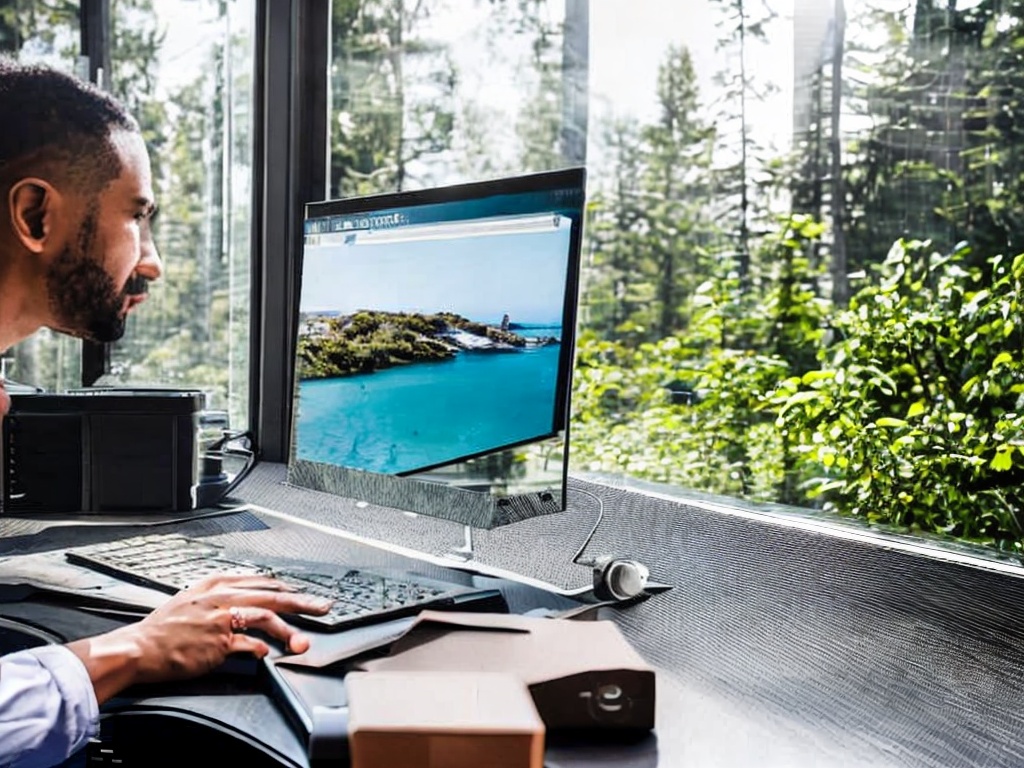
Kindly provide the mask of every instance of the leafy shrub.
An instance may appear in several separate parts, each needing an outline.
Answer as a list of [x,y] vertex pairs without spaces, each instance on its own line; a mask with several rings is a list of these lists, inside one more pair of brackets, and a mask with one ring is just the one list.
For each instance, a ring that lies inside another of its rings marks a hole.
[[793,439],[808,499],[819,499],[825,508],[915,530],[947,534],[1006,548],[1020,547],[1024,466],[1024,366],[1020,323],[1024,254],[1009,263],[997,256],[985,268],[968,266],[966,246],[949,256],[930,252],[926,243],[900,240],[878,270],[878,281],[861,288],[847,310],[837,314],[833,323],[839,338],[821,353],[821,369],[782,381],[768,403],[778,413],[777,426]]
[[[686,333],[631,348],[584,333],[579,340],[573,416],[573,465],[587,470],[616,472],[704,491],[817,508],[907,530],[934,533],[1020,552],[1024,529],[1024,337],[1022,330],[1024,256],[980,262],[965,245],[947,255],[932,252],[926,242],[898,241],[853,297],[847,309],[831,310],[806,289],[775,294],[747,311],[733,345],[721,344],[737,294],[723,281],[710,281],[697,291],[705,296]],[[794,330],[785,335],[770,332],[784,311]]]

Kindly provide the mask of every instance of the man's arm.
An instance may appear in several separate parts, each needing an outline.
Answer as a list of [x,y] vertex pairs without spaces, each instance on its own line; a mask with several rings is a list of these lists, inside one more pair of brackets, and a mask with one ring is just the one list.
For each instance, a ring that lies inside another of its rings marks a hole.
[[246,629],[258,630],[283,643],[291,652],[300,653],[308,649],[309,639],[284,622],[277,613],[322,615],[330,609],[330,601],[292,591],[272,578],[244,576],[222,576],[209,579],[190,589],[178,593],[140,622],[120,628],[104,635],[73,642],[67,646],[83,663],[93,684],[97,700],[102,703],[130,685],[196,677],[218,667],[230,653],[249,652],[261,657],[269,652],[268,643],[239,631]]
[[62,646],[47,646],[0,657],[0,766],[16,768],[43,768],[57,764],[81,747],[97,732],[99,712],[91,681],[84,664],[71,652]]
[[95,734],[98,726],[98,706],[130,685],[196,677],[215,668],[232,652],[249,652],[261,657],[270,650],[264,641],[240,632],[246,628],[258,630],[284,643],[292,653],[307,651],[310,642],[281,619],[276,613],[326,614],[330,602],[288,590],[272,579],[259,577],[215,577],[174,596],[140,622],[91,638],[17,653],[0,658],[0,768],[44,768],[63,761]]

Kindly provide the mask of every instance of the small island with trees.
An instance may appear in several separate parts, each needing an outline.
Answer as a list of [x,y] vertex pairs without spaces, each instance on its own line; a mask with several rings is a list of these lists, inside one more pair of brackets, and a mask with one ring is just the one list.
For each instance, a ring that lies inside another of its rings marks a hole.
[[506,319],[498,326],[473,321],[451,312],[429,314],[362,310],[348,315],[335,315],[324,313],[306,313],[300,319],[298,346],[299,377],[304,380],[342,377],[365,373],[417,362],[435,362],[449,360],[463,352],[521,352],[527,349],[560,344],[560,340],[552,336],[532,337],[519,334]]

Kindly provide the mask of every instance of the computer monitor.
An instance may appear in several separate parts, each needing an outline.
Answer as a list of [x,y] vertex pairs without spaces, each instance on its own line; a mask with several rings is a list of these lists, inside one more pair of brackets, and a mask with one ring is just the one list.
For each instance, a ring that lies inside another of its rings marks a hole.
[[296,380],[289,479],[290,483],[485,527],[564,508],[568,428],[585,178],[581,168],[455,186],[316,203],[306,206],[295,354]]

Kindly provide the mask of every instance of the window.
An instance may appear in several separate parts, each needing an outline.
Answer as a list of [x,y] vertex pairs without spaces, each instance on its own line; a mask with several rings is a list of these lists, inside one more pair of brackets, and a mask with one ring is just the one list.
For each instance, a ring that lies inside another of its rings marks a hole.
[[563,55],[562,30],[566,13],[561,3],[453,3],[438,2],[406,3],[393,0],[334,1],[332,19],[331,195],[335,197],[446,184],[520,172],[549,170],[584,160],[562,156],[563,71],[573,74]]
[[[248,418],[253,113],[252,108],[255,0],[166,0],[110,0],[110,50],[94,53],[99,62],[109,53],[110,72],[97,72],[96,80],[124,101],[141,126],[150,154],[161,213],[154,232],[164,263],[165,276],[142,308],[131,316],[124,339],[112,347],[110,372],[96,383],[107,385],[153,385],[203,389],[209,408],[228,412],[232,427],[245,428]],[[88,79],[89,61],[80,56],[80,14],[86,12],[78,3],[38,1],[0,6],[0,49],[26,60],[42,61]],[[3,366],[8,379],[57,392],[82,384],[82,342],[44,330],[7,353]]]
[[763,503],[1021,554],[1024,531],[1024,375],[1020,312],[1024,272],[1019,103],[1024,93],[1019,54],[1024,35],[1017,6],[971,2],[935,4],[908,0],[714,0],[696,3],[554,0],[449,3],[442,0],[334,0],[332,13],[331,188],[333,196],[412,188],[588,162],[591,182],[573,420],[572,471],[631,477],[745,503]]
[[153,231],[165,266],[162,283],[153,287],[149,300],[131,316],[125,336],[113,349],[110,374],[98,383],[171,386],[203,389],[210,409],[227,411],[233,428],[245,428],[248,418],[250,266],[254,41],[255,6],[251,0],[220,2],[209,0],[112,0],[111,89],[139,120],[150,152],[161,213]]

